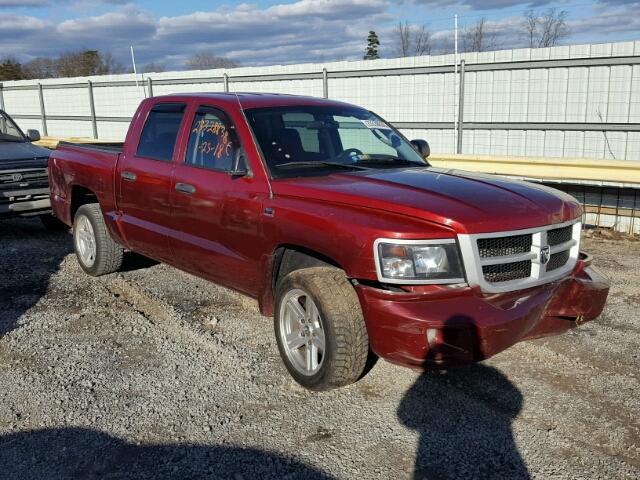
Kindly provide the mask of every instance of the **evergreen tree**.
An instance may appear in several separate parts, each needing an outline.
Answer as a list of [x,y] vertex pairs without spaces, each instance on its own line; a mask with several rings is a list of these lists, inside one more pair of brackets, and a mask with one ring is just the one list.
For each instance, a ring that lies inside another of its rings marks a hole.
[[378,47],[380,44],[378,37],[375,31],[369,31],[369,34],[367,38],[367,45],[365,54],[364,59],[369,60],[379,59]]
[[24,74],[22,66],[18,61],[12,58],[5,58],[4,60],[0,60],[0,81],[20,80],[24,78]]

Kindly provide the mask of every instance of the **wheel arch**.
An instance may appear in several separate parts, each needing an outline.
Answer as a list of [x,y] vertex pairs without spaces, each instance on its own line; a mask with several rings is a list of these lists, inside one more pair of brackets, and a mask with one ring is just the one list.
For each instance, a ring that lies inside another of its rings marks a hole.
[[343,269],[339,262],[332,257],[316,250],[297,244],[280,244],[274,248],[266,263],[264,287],[259,303],[262,315],[273,316],[275,299],[274,300],[275,288],[278,281],[293,271],[305,268],[318,267],[334,267],[339,269]]
[[91,203],[99,203],[97,195],[90,189],[86,187],[79,185],[73,185],[71,188],[71,200],[69,206],[69,217],[72,223],[78,209],[83,205]]

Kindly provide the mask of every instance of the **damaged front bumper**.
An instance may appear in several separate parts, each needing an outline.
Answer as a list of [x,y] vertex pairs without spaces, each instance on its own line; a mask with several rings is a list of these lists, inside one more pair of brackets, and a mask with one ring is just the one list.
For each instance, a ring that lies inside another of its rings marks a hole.
[[609,290],[609,280],[590,264],[590,258],[582,253],[571,275],[555,282],[524,290],[500,294],[484,294],[479,289],[470,287],[449,288],[434,286],[419,292],[394,292],[360,284],[356,288],[363,310],[372,349],[377,355],[395,363],[416,368],[426,368],[469,363],[488,358],[523,340],[557,334],[597,317],[603,310]]

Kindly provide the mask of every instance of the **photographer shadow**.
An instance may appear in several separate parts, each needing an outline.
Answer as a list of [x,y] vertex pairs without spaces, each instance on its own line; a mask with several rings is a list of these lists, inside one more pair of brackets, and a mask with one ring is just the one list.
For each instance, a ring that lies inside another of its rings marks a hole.
[[413,478],[417,480],[472,478],[493,479],[529,479],[530,475],[514,441],[512,423],[522,409],[523,397],[517,388],[497,369],[481,363],[444,370],[426,369],[405,394],[397,410],[397,414],[402,423],[419,434],[419,438]]

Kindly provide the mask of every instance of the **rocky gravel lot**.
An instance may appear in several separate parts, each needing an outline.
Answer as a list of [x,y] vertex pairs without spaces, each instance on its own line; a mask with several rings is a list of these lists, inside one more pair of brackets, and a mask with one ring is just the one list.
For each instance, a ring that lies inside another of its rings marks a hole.
[[622,239],[585,238],[584,247],[596,256],[596,265],[613,278],[612,296],[603,317],[563,336],[522,343],[482,364],[439,374],[421,374],[379,361],[366,378],[348,388],[321,394],[304,391],[289,378],[278,357],[271,320],[261,316],[254,301],[171,268],[130,254],[124,272],[96,279],[83,275],[75,259],[69,233],[47,233],[36,220],[0,220],[0,479],[186,478],[358,478],[640,478],[640,243]]

